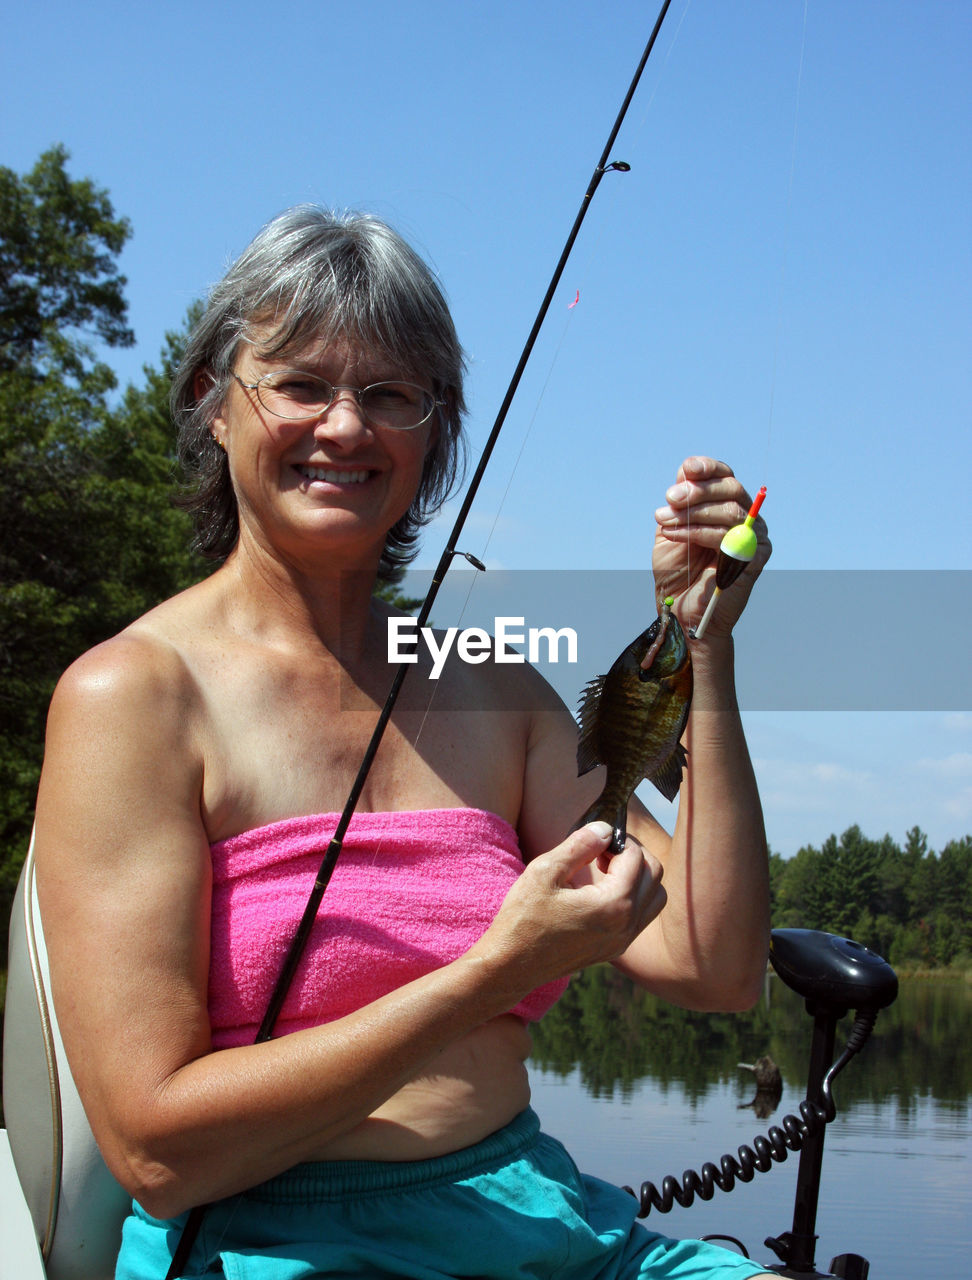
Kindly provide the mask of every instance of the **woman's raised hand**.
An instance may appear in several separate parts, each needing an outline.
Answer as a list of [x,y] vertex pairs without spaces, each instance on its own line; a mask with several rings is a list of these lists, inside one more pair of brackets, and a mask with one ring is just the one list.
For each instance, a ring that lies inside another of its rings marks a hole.
[[[658,603],[669,595],[675,597],[675,611],[684,628],[698,623],[711,589],[709,583],[723,537],[731,527],[744,522],[752,500],[727,464],[708,457],[694,456],[686,458],[678,469],[676,481],[666,492],[666,504],[654,512],[658,526],[652,555]],[[713,615],[711,633],[728,634],[743,610],[755,580],[772,551],[765,522],[760,516],[753,525],[757,538],[756,556]]]

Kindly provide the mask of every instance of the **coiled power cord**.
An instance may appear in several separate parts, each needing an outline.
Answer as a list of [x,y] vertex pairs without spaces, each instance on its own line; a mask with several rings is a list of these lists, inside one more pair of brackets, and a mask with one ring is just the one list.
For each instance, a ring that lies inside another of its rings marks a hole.
[[725,1193],[731,1191],[737,1182],[747,1183],[753,1180],[757,1172],[767,1172],[776,1163],[785,1162],[790,1152],[800,1152],[808,1141],[836,1117],[836,1108],[832,1093],[832,1082],[852,1057],[862,1049],[873,1028],[878,1010],[870,1009],[857,1013],[846,1049],[824,1077],[821,1088],[822,1102],[817,1102],[807,1098],[799,1103],[799,1117],[789,1113],[777,1125],[771,1126],[765,1135],[757,1135],[751,1144],[738,1147],[738,1159],[730,1154],[723,1154],[718,1164],[706,1161],[699,1171],[686,1170],[679,1179],[672,1175],[664,1177],[660,1189],[651,1181],[643,1182],[637,1194],[631,1187],[623,1188],[639,1200],[638,1217],[647,1217],[653,1208],[662,1213],[669,1213],[676,1203],[684,1208],[690,1206],[696,1197],[705,1201],[711,1200],[717,1188]]

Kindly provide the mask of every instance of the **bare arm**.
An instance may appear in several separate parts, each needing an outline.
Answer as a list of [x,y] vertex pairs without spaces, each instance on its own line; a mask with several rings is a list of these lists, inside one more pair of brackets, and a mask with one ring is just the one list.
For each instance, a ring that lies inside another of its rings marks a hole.
[[193,736],[198,696],[177,658],[159,646],[122,637],[81,660],[63,680],[52,704],[45,766],[38,806],[38,877],[58,1013],[71,1064],[97,1140],[115,1177],[152,1213],[163,1217],[246,1188],[314,1155],[328,1140],[354,1128],[450,1045],[512,1007],[538,984],[622,952],[642,928],[652,909],[639,856],[616,859],[608,878],[579,892],[568,888],[577,870],[602,852],[605,842],[587,829],[536,861],[513,887],[492,927],[465,956],[337,1022],[258,1045],[212,1052],[207,1011],[210,918],[209,847],[199,810],[204,758]]
[[[707,639],[694,648],[695,690],[693,708],[684,738],[689,762],[680,795],[679,811],[673,836],[662,858],[668,908],[619,961],[619,967],[639,981],[687,1008],[734,1010],[750,1007],[759,996],[768,953],[768,864],[761,809],[732,685],[732,642]],[[631,826],[635,834],[650,840],[650,833],[636,819]]]
[[[635,798],[629,809],[629,833],[663,866],[667,905],[617,963],[638,982],[678,1004],[703,1010],[748,1008],[758,996],[768,949],[768,870],[762,814],[734,692],[732,627],[769,552],[764,525],[759,521],[760,549],[751,570],[723,598],[703,641],[693,643],[694,691],[692,709],[684,740],[689,755],[675,830],[670,838]],[[675,609],[686,629],[700,616],[718,546],[727,528],[744,518],[749,500],[727,466],[709,459],[686,460],[678,475],[686,491],[662,512],[654,558],[658,596],[675,595]],[[603,783],[603,770],[576,780],[576,729],[570,717],[547,708],[537,716],[527,771],[524,825],[532,848],[544,847],[594,799]]]

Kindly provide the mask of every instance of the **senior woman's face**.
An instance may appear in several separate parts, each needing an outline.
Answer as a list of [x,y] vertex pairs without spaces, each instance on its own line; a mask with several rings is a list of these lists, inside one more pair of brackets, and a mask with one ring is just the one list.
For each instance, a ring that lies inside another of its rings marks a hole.
[[[388,530],[406,513],[416,494],[428,451],[436,443],[437,413],[420,426],[403,430],[370,422],[353,392],[386,381],[415,381],[378,352],[342,340],[288,357],[262,357],[257,346],[244,345],[235,363],[235,376],[212,431],[226,448],[242,527],[264,544],[281,538],[323,540],[334,550],[369,559],[380,552]],[[327,409],[311,419],[291,420],[272,413],[253,386],[268,374],[292,369],[326,380],[340,389]]]

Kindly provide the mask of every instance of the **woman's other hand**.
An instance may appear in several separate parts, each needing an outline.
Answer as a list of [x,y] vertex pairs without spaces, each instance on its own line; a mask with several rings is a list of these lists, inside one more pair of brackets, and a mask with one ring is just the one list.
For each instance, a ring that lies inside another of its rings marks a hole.
[[501,971],[512,990],[526,990],[600,962],[616,959],[660,912],[666,903],[661,863],[630,836],[622,853],[606,858],[612,830],[607,823],[593,822],[571,833],[560,845],[533,859],[508,893],[492,925],[474,948]]

